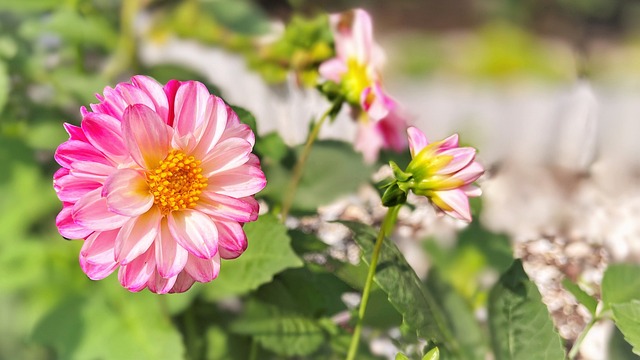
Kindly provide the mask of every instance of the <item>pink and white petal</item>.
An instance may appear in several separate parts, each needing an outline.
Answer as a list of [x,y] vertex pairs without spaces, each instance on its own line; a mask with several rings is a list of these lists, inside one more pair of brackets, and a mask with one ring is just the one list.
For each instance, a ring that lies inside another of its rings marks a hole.
[[122,286],[133,292],[137,292],[145,288],[149,280],[155,271],[155,263],[154,248],[150,247],[145,253],[139,256],[127,265],[121,265],[118,274],[118,278]]
[[116,169],[114,166],[97,163],[93,162],[80,161],[72,163],[70,170],[70,174],[75,177],[88,180],[92,180],[103,184],[106,180]]
[[131,78],[132,84],[144,92],[154,104],[155,111],[166,124],[168,117],[169,107],[167,97],[162,85],[152,78],[141,75],[136,75]]
[[68,123],[64,123],[63,126],[69,135],[70,136],[69,140],[77,140],[85,142],[89,142],[85,135],[81,127],[76,126]]
[[101,103],[94,106],[92,103],[91,108],[96,112],[104,113],[112,116],[118,119],[122,119],[124,111],[129,104],[124,100],[120,94],[120,92],[110,87],[106,87],[103,91],[103,96],[97,95],[96,96]]
[[209,97],[209,98],[203,124],[196,130],[198,142],[196,148],[192,151],[195,157],[201,159],[207,156],[210,150],[215,147],[224,133],[227,126],[227,120],[229,115],[227,111],[227,106],[221,98],[213,96]]
[[453,178],[460,180],[465,184],[469,184],[477,180],[484,172],[484,168],[479,162],[473,161],[467,166],[461,170],[454,174],[451,174]]
[[84,118],[82,122],[82,130],[92,145],[117,163],[123,163],[129,156],[128,152],[124,144],[121,131],[121,122],[118,120],[108,115],[99,113],[89,113]]
[[160,230],[155,241],[155,249],[157,272],[163,278],[170,278],[176,276],[183,270],[188,258],[188,252],[183,247],[179,245],[170,232],[166,218],[162,218],[160,226]]
[[219,221],[216,223],[219,233],[219,249],[220,257],[224,259],[234,259],[241,255],[247,249],[247,237],[241,225],[237,222],[225,221]]
[[371,121],[378,121],[388,116],[390,111],[394,109],[396,105],[394,101],[383,92],[379,84],[376,83],[371,86],[364,89],[361,94],[360,101],[361,106],[367,113]]
[[89,262],[80,254],[79,259],[80,266],[84,273],[92,280],[101,280],[105,278],[111,274],[118,267],[118,263],[114,261],[107,263],[102,263],[98,264]]
[[374,44],[373,39],[373,35],[372,22],[371,18],[367,12],[361,9],[355,9],[353,12],[352,35],[354,46],[355,56],[359,59],[368,62],[371,60],[371,56]]
[[358,122],[356,137],[354,141],[354,149],[363,154],[365,163],[372,164],[378,157],[379,152],[383,145],[383,139],[377,128],[376,124],[370,121],[366,122],[361,122]]
[[208,215],[218,218],[223,218],[239,222],[250,222],[257,220],[259,209],[259,204],[255,198],[251,197],[236,198],[209,191],[202,192],[196,209]]
[[73,207],[72,203],[68,205],[65,205],[56,218],[56,226],[61,236],[62,236],[68,239],[81,239],[85,238],[93,233],[93,230],[84,227],[78,224],[74,221],[72,215]]
[[189,133],[193,133],[196,128],[203,124],[205,116],[208,100],[211,95],[207,89],[202,83],[194,81],[189,81],[184,83],[177,91],[175,99],[175,115],[173,127],[178,137],[181,137]]
[[79,178],[72,175],[66,175],[54,180],[54,188],[58,197],[61,201],[74,203],[87,193],[98,188],[102,185],[94,179],[89,179]]
[[422,149],[428,145],[428,141],[426,137],[422,131],[415,127],[411,126],[407,129],[408,139],[409,145],[412,158],[414,158]]
[[122,226],[115,240],[115,259],[123,265],[128,264],[145,252],[150,248],[157,236],[160,229],[160,222],[162,215],[157,207],[153,207],[149,212],[136,217],[132,218]]
[[454,134],[441,141],[441,142],[439,146],[439,150],[442,151],[447,149],[456,148],[459,146],[459,138],[458,134]]
[[106,231],[116,229],[120,227],[131,218],[114,213],[108,210],[107,199],[101,196],[102,189],[98,188],[89,192],[77,201],[73,207],[72,214],[74,222],[80,226],[93,231]]
[[230,138],[218,143],[202,161],[201,166],[203,170],[203,176],[208,177],[221,172],[238,167],[246,163],[253,147],[246,140],[239,138]]
[[122,215],[131,217],[138,216],[145,213],[153,206],[154,198],[149,189],[144,173],[133,169],[126,168],[118,170],[106,179],[101,196],[106,197],[108,209],[113,212]]
[[230,138],[240,138],[244,139],[248,142],[253,146],[255,145],[255,135],[249,126],[245,124],[241,123],[235,124],[231,124],[231,119],[235,117],[235,112],[229,116],[229,120],[226,128],[222,136],[218,142],[222,142],[223,141]]
[[194,210],[187,209],[185,210],[171,212],[168,217],[168,224],[170,232],[176,242],[191,254],[204,259],[209,259],[215,256],[218,250],[218,231],[214,222],[208,215]]
[[182,85],[180,81],[172,79],[162,88],[165,93],[167,98],[168,106],[168,116],[166,122],[169,126],[173,126],[175,115],[175,100],[176,94],[178,90]]
[[210,191],[237,198],[254,195],[266,186],[266,179],[261,169],[255,166],[251,166],[245,165],[226,171],[216,174],[209,178],[208,189]]
[[220,269],[220,258],[219,254],[217,254],[210,259],[204,259],[191,255],[190,255],[184,270],[196,281],[205,283],[210,281],[214,279],[218,276]]
[[447,149],[443,151],[438,154],[440,156],[448,156],[452,157],[451,161],[444,166],[436,171],[437,174],[449,174],[453,173],[462,169],[468,165],[474,160],[476,152],[475,148],[465,147],[460,148],[453,148]]
[[116,238],[119,231],[117,230],[110,230],[112,231],[99,232],[95,232],[86,238],[80,252],[81,256],[88,262],[95,265],[106,264],[110,264],[117,261],[115,261],[114,251]]
[[477,197],[481,196],[482,192],[481,188],[471,184],[461,187],[460,189],[465,192],[465,194],[469,197]]
[[154,272],[149,279],[147,285],[148,288],[151,292],[159,294],[165,294],[171,291],[177,279],[177,275],[169,278],[164,278],[159,275],[158,272]]
[[340,83],[343,75],[348,71],[347,65],[342,59],[338,58],[332,58],[320,64],[319,69],[319,73],[324,79],[332,81],[336,83]]
[[407,146],[407,139],[405,135],[407,124],[404,118],[395,111],[391,111],[387,116],[376,123],[378,130],[382,137],[383,141],[383,147],[399,152],[403,151]]
[[195,278],[194,280],[186,271],[183,271],[178,275],[173,287],[169,292],[170,293],[181,293],[186,291],[190,289],[195,282]]
[[141,166],[146,169],[153,169],[166,157],[170,149],[170,145],[172,134],[171,128],[151,109],[145,105],[137,104],[126,108],[123,116],[122,127],[125,142],[133,159]]
[[[472,220],[470,210],[468,198],[464,191],[457,189],[452,190],[440,191],[435,191],[432,201],[446,213],[452,217],[470,222]],[[447,205],[446,206],[442,206],[441,202]]]
[[61,144],[56,150],[54,157],[57,163],[66,168],[72,168],[72,164],[76,162],[93,162],[108,165],[114,164],[110,160],[106,158],[104,154],[90,144],[86,142],[78,140],[70,140]]

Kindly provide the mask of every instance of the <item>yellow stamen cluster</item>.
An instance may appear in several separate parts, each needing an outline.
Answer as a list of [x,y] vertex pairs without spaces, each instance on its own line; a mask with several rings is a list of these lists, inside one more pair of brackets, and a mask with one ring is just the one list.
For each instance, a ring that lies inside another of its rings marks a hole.
[[147,174],[147,181],[151,192],[154,196],[154,202],[158,207],[163,215],[167,215],[170,212],[189,208],[193,208],[196,204],[202,191],[207,185],[207,178],[202,175],[201,161],[197,160],[192,156],[188,156],[178,150],[172,150],[164,160],[160,161],[158,166]]
[[347,72],[343,75],[342,82],[343,89],[344,89],[347,102],[356,105],[360,105],[360,97],[363,90],[372,85],[373,81],[370,77],[366,65],[359,62],[355,59],[349,59],[347,62]]

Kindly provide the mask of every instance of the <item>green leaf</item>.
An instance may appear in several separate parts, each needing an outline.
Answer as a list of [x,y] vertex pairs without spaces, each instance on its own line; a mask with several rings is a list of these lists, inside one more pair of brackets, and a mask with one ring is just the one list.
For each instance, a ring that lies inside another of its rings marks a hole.
[[215,300],[235,295],[245,294],[272,280],[273,276],[289,268],[301,267],[303,264],[300,258],[293,251],[290,244],[291,239],[287,234],[287,228],[272,215],[268,214],[260,217],[256,222],[248,223],[244,227],[248,240],[248,248],[239,258],[227,261],[223,261],[219,277],[208,286],[204,286],[204,297],[210,300]]
[[7,67],[5,63],[0,61],[0,114],[2,113],[5,106],[7,102],[10,91],[10,84],[8,71]]
[[[417,331],[418,336],[434,342],[448,349],[453,353],[459,352],[459,346],[444,318],[442,312],[431,292],[422,283],[393,242],[385,237],[381,249],[375,277],[375,281],[381,289],[387,293],[390,302],[402,315],[405,323]],[[363,260],[368,263],[372,255],[375,242],[377,235],[375,230],[369,226],[360,223],[344,221],[342,223],[351,229],[355,234],[354,239],[363,251]]]
[[567,278],[562,281],[564,288],[572,294],[580,304],[584,305],[588,309],[592,316],[595,316],[596,314],[598,302],[595,298],[588,294],[577,285]]
[[108,285],[112,288],[109,294],[99,290],[89,297],[68,297],[37,325],[33,337],[36,342],[55,347],[59,359],[183,359],[184,351],[180,334],[175,328],[168,317],[164,316],[158,302],[158,296],[147,292],[133,295],[122,289],[113,282],[101,287],[105,289]]
[[395,357],[395,360],[411,360],[406,355],[402,353],[398,353]]
[[423,360],[439,360],[440,356],[439,348],[437,347],[431,349],[427,354],[426,353],[422,359]]
[[640,265],[630,264],[613,264],[608,266],[603,277],[601,290],[602,294],[602,298],[605,308],[609,308],[612,304],[628,302],[635,299],[640,299]]
[[271,161],[279,162],[285,158],[289,151],[289,149],[282,139],[280,135],[276,132],[272,132],[256,140],[255,151],[259,154],[261,158],[267,158]]
[[231,329],[234,333],[253,336],[263,347],[277,354],[287,356],[303,356],[313,354],[325,341],[325,335],[321,326],[316,320],[282,309],[276,306],[254,301],[249,301],[246,306],[245,310],[239,319],[231,324]]
[[[474,315],[471,307],[460,294],[455,291],[452,286],[444,281],[436,269],[432,269],[429,274],[426,284],[428,288],[434,296],[439,305],[443,310],[453,334],[458,340],[460,344],[462,356],[463,360],[480,359],[484,359],[487,351],[486,339],[484,335],[484,331],[480,326]],[[454,357],[449,354],[445,354],[444,358],[449,359]]]
[[634,354],[632,350],[632,346],[627,342],[625,340],[623,335],[618,328],[614,328],[611,335],[609,340],[608,349],[608,359],[623,360],[638,360],[640,357]]
[[[346,194],[353,193],[364,183],[368,182],[373,169],[364,164],[360,154],[355,153],[351,144],[335,141],[318,141],[314,145],[307,160],[305,170],[296,193],[292,210],[302,212],[315,212],[318,206],[325,205]],[[281,163],[267,164],[263,168],[269,181],[265,189],[259,194],[274,202],[279,203],[284,197],[285,193],[289,191],[288,187],[291,176],[291,170]]]
[[640,300],[636,299],[625,303],[611,304],[611,307],[615,324],[623,334],[626,341],[633,346],[633,352],[638,355],[640,355]]
[[4,0],[0,0],[0,10],[3,11],[28,12],[36,12],[50,10],[55,8],[61,4],[58,0],[32,0],[26,1]]
[[502,275],[499,281],[492,289],[489,300],[489,325],[494,353],[497,360],[515,359],[520,360],[532,359],[539,360],[547,359],[552,360],[563,359],[565,355],[560,337],[554,329],[553,324],[546,307],[541,300],[541,296],[535,284],[527,277],[520,260],[516,260],[508,271]]

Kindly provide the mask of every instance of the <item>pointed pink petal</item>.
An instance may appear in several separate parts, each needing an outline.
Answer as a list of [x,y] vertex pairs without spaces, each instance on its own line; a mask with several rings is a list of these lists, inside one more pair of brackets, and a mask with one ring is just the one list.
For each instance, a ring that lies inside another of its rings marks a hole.
[[182,271],[177,277],[177,278],[173,287],[169,292],[170,293],[181,293],[186,291],[190,289],[195,282],[195,281],[186,271]]
[[247,237],[241,225],[237,222],[225,221],[218,221],[216,224],[219,234],[219,243],[218,241],[220,257],[224,259],[234,259],[241,255],[247,249]]
[[129,156],[128,152],[124,144],[121,131],[121,122],[107,114],[89,113],[84,118],[82,122],[82,129],[93,146],[112,159],[116,162],[121,163],[125,161]]
[[169,108],[168,109],[168,117],[166,123],[170,126],[174,126],[175,108],[175,100],[176,94],[178,90],[182,85],[181,81],[175,80],[170,80],[163,88],[167,98]]
[[480,163],[473,161],[473,162],[458,172],[452,175],[453,178],[461,180],[465,184],[469,184],[477,180],[484,173],[484,169]]
[[108,165],[92,162],[82,161],[72,163],[70,170],[71,175],[77,178],[81,178],[87,180],[92,180],[103,184],[106,180],[116,169],[113,165]]
[[231,119],[236,117],[234,112],[233,114],[229,116],[227,126],[222,136],[218,142],[221,142],[227,139],[232,138],[240,138],[244,139],[248,142],[253,146],[255,145],[255,135],[249,126],[245,124],[241,123],[235,124],[231,124]]
[[103,231],[112,230],[120,227],[131,218],[120,215],[109,211],[107,205],[107,199],[101,196],[102,189],[98,188],[89,192],[76,202],[73,208],[72,214],[74,222],[82,227],[96,231]]
[[361,93],[360,102],[361,106],[367,113],[371,121],[378,121],[389,115],[387,114],[396,107],[395,102],[383,92],[379,84],[375,83],[370,87],[365,88]]
[[395,151],[400,152],[407,148],[407,138],[405,135],[407,127],[407,124],[405,119],[395,111],[391,111],[387,116],[376,123],[377,128],[383,139],[383,147],[392,149]]
[[105,263],[97,264],[88,262],[82,255],[79,255],[79,260],[80,266],[84,273],[92,280],[101,280],[105,278],[111,274],[119,265],[114,261],[109,263]]
[[57,163],[66,168],[72,168],[72,164],[75,162],[93,162],[108,165],[113,163],[105,157],[106,156],[89,143],[77,140],[70,140],[61,144],[56,150],[54,157]]
[[416,156],[424,147],[428,145],[427,139],[423,132],[416,127],[410,126],[407,130],[409,145],[412,158]]
[[207,108],[204,118],[204,122],[197,132],[198,134],[198,143],[193,153],[196,158],[203,159],[218,142],[223,135],[227,124],[228,115],[227,110],[227,106],[222,99],[214,96],[211,96],[208,101]]
[[188,252],[183,247],[179,245],[170,232],[166,218],[163,218],[161,222],[160,230],[155,241],[155,250],[157,271],[160,277],[165,278],[170,278],[175,276],[183,270],[188,258]]
[[76,126],[68,123],[64,123],[63,125],[65,129],[70,136],[69,140],[77,140],[85,142],[89,142],[85,135],[81,128],[81,127]]
[[450,136],[443,140],[439,147],[441,151],[442,150],[454,148],[457,148],[459,145],[459,138],[458,134],[454,134]]
[[158,209],[155,207],[146,213],[131,219],[123,225],[115,240],[115,252],[116,260],[123,265],[126,265],[148,250],[157,236],[159,231],[162,215]]
[[373,51],[374,44],[373,39],[373,27],[371,18],[367,12],[361,9],[355,9],[353,12],[352,37],[354,45],[354,49],[356,57],[367,62],[371,60],[371,55]]
[[102,196],[106,197],[109,210],[118,214],[132,217],[140,215],[146,212],[153,206],[154,198],[149,189],[145,175],[141,172],[131,169],[124,168],[116,171],[105,182],[102,192]]
[[246,163],[253,147],[246,140],[238,138],[230,138],[219,143],[214,147],[207,157],[202,160],[201,166],[205,177],[209,177],[214,174],[238,167]]
[[239,222],[250,222],[257,220],[259,209],[259,203],[252,197],[237,198],[215,193],[211,191],[205,191],[200,194],[200,199],[196,209],[206,214],[219,218],[224,218]]
[[[461,189],[453,189],[455,190],[436,191],[432,200],[437,206],[441,207],[443,211],[452,217],[470,222],[472,220],[467,195]],[[440,201],[445,204],[451,209],[447,209],[439,205]]]
[[64,202],[75,202],[90,191],[94,190],[101,186],[101,184],[93,179],[85,179],[76,177],[72,175],[66,175],[54,180],[54,188],[59,199]]
[[320,64],[319,69],[319,73],[324,79],[332,81],[336,83],[340,83],[343,75],[348,71],[347,66],[343,60],[339,58],[332,58]]
[[167,98],[162,85],[152,78],[146,76],[138,75],[131,78],[131,83],[146,93],[147,96],[153,101],[156,112],[165,123],[167,123],[169,106]]
[[209,180],[207,189],[210,191],[237,198],[253,195],[263,189],[266,185],[266,179],[263,172],[259,167],[251,166],[245,165],[213,175]]
[[470,184],[459,188],[469,197],[477,197],[481,196],[482,192],[482,190],[478,187]]
[[195,129],[203,123],[209,97],[211,96],[206,88],[202,83],[194,81],[188,81],[181,86],[177,91],[175,99],[175,116],[173,126],[178,136],[181,137],[189,133],[193,133]]
[[85,238],[91,234],[94,231],[77,224],[72,218],[72,214],[73,206],[69,205],[64,207],[56,217],[56,226],[61,236],[62,236],[68,239],[80,239]]
[[453,173],[460,170],[471,163],[475,157],[476,152],[474,148],[466,147],[461,148],[452,148],[442,151],[437,155],[451,156],[452,158],[450,162],[442,168],[437,170],[436,174],[448,174]]
[[147,285],[148,288],[151,292],[159,294],[165,294],[171,291],[177,279],[178,275],[168,278],[164,278],[160,276],[158,272],[154,272],[149,279]]
[[95,232],[85,240],[80,253],[86,262],[96,265],[107,264],[111,264],[115,262],[114,250],[116,238],[119,231],[117,230],[110,230],[112,231],[99,232]]
[[153,274],[155,270],[155,266],[154,247],[150,247],[145,253],[136,258],[130,263],[126,265],[121,265],[118,274],[118,278],[122,286],[133,292],[137,292],[145,288],[150,278]]
[[134,160],[141,166],[146,169],[153,169],[166,157],[170,149],[171,132],[171,128],[164,123],[155,112],[145,105],[136,104],[126,108],[123,117],[122,126],[125,142]]
[[218,250],[218,232],[214,221],[207,215],[197,211],[187,209],[185,210],[171,212],[168,217],[168,222],[170,233],[179,245],[195,256],[205,259],[209,259],[216,255]]
[[190,255],[184,270],[192,277],[197,281],[206,283],[214,279],[218,276],[220,268],[220,257],[217,253],[213,258],[209,259],[202,259],[196,256]]

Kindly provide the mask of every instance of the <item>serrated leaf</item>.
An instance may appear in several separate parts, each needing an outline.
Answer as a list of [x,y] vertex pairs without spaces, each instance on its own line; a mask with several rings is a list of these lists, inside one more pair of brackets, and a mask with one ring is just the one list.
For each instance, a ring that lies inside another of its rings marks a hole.
[[33,337],[39,343],[53,346],[57,352],[58,358],[65,359],[183,359],[184,353],[181,336],[168,317],[164,316],[158,302],[157,294],[141,293],[134,296],[110,283],[115,289],[107,296],[101,291],[89,297],[69,297],[56,308],[37,325]]
[[248,248],[239,258],[222,262],[219,277],[209,286],[204,287],[204,297],[210,300],[215,300],[235,295],[245,294],[272,280],[273,276],[289,268],[301,267],[303,263],[292,249],[290,244],[291,240],[287,233],[287,228],[272,215],[268,214],[260,217],[256,222],[248,223],[244,227],[248,240]]
[[564,278],[562,282],[564,288],[572,294],[580,304],[584,305],[588,309],[592,316],[595,316],[597,309],[598,301],[590,295],[588,294],[577,285],[567,278]]
[[264,348],[280,355],[289,356],[303,356],[313,354],[325,341],[325,334],[319,323],[315,320],[296,313],[285,311],[276,306],[254,301],[249,301],[240,319],[231,324],[231,331],[238,334],[253,336]]
[[640,299],[640,266],[633,264],[613,264],[608,266],[603,277],[601,290],[602,294],[602,300],[606,309],[615,303],[624,303],[636,299]]
[[491,291],[489,301],[489,325],[494,353],[497,360],[542,360],[546,359],[551,360],[563,359],[565,355],[560,337],[555,331],[546,306],[542,303],[541,296],[535,284],[527,277],[520,260],[516,260],[513,264],[501,278]]
[[[418,336],[434,342],[448,349],[453,353],[459,353],[459,346],[444,318],[441,310],[434,297],[426,287],[422,285],[420,280],[393,242],[385,237],[381,249],[375,277],[375,281],[381,289],[387,293],[390,302],[403,316],[404,322],[416,330]],[[369,226],[360,223],[344,221],[342,223],[351,229],[354,233],[354,239],[363,251],[363,260],[368,263],[371,258],[377,234],[375,230]]]
[[607,354],[609,359],[616,360],[636,360],[640,359],[640,357],[633,353],[632,347],[629,343],[625,341],[624,337],[620,330],[614,327],[610,338],[608,344],[608,350]]
[[613,313],[613,318],[616,325],[622,333],[626,341],[633,346],[633,352],[638,355],[640,355],[640,300],[636,299],[623,303],[611,304],[611,308]]

